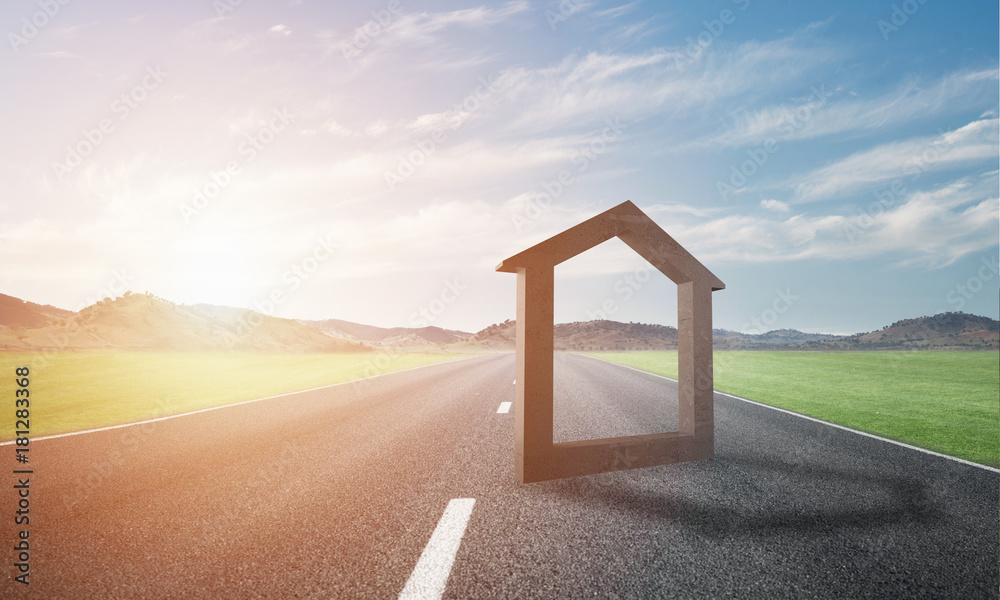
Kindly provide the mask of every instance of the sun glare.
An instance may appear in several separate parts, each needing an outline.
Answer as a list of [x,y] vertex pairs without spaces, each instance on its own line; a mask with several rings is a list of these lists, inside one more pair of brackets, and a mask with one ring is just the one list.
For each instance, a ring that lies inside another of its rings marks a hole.
[[206,303],[240,307],[247,307],[254,301],[256,287],[253,282],[260,277],[260,268],[254,259],[254,253],[249,250],[241,250],[222,238],[203,238],[185,246],[181,254],[173,257],[170,279],[163,282],[164,296],[185,304]]

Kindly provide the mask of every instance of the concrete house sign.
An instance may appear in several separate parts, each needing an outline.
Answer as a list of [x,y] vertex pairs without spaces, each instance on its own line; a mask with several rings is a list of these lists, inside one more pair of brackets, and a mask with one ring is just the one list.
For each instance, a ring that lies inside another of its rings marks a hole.
[[[629,200],[503,261],[495,270],[517,274],[515,442],[515,465],[517,478],[524,483],[709,458],[714,456],[712,341],[712,292],[725,288],[721,281]],[[617,236],[678,286],[678,375],[679,429],[675,432],[560,443],[553,443],[554,267],[562,262]]]

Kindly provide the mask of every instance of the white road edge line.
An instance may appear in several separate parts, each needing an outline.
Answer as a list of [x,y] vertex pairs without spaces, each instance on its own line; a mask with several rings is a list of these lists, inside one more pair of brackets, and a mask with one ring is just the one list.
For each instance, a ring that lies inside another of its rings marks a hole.
[[508,413],[513,403],[509,401],[506,401],[501,403],[496,412],[499,414],[504,414]]
[[[134,422],[86,430],[31,438],[31,442],[74,436],[136,426],[178,418],[253,403],[329,388],[336,387],[385,376],[445,364],[455,363],[480,357],[484,355],[477,355],[466,358],[462,358],[454,360],[427,364],[397,371],[393,371],[319,387],[285,393],[267,397],[248,400],[230,404],[226,404],[187,412]],[[0,442],[0,447],[15,444],[16,440]]]
[[[716,390],[712,390],[717,394],[777,411],[867,437],[875,439],[928,454],[986,470],[996,473],[1000,473],[1000,469],[922,448],[905,443],[841,425],[792,411]],[[676,382],[678,380],[651,372],[601,359],[596,357],[583,354],[578,355],[583,356],[656,377]]]
[[475,498],[460,498],[450,500],[432,535],[398,598],[402,600],[439,600],[443,594],[475,503]]

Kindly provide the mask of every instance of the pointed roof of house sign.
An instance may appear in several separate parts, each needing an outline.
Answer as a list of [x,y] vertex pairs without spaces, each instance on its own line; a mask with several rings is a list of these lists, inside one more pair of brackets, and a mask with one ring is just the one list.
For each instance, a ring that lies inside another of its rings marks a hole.
[[515,273],[521,268],[550,267],[561,263],[614,237],[618,237],[657,269],[677,284],[698,280],[707,280],[713,291],[725,289],[725,284],[635,205],[630,201],[626,201],[575,226],[504,260],[496,267],[497,271]]

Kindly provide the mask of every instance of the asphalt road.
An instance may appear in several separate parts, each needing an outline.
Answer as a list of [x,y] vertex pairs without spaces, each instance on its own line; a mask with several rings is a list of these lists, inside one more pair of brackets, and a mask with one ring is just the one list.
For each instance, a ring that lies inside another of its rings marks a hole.
[[[516,482],[513,470],[513,413],[497,413],[500,403],[513,400],[514,356],[496,355],[434,366],[310,392],[132,427],[33,442],[30,487],[30,586],[15,584],[14,475],[2,494],[3,598],[87,599],[124,598],[396,598],[404,588],[451,499],[476,499],[443,593],[448,598],[997,598],[1000,587],[998,474],[716,394],[716,459],[526,485]],[[663,431],[676,428],[675,383],[585,357],[558,355],[556,370],[556,441]]]

